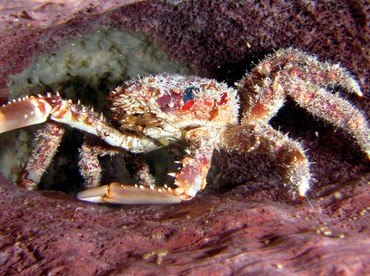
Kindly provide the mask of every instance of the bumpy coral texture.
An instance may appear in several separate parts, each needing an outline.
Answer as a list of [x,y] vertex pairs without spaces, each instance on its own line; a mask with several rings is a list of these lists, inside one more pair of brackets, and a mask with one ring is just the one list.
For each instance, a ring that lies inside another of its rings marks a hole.
[[[72,11],[71,3],[34,4],[29,11],[14,6],[14,12],[3,12],[1,49],[1,58],[2,82],[6,81],[7,75],[18,71],[29,62],[33,54],[50,50],[67,38],[74,37],[100,27],[111,28],[127,28],[152,34],[156,40],[161,42],[172,56],[186,63],[190,63],[200,71],[220,76],[230,75],[233,71],[239,77],[252,60],[260,58],[273,49],[292,46],[318,54],[321,59],[336,62],[342,62],[343,66],[355,73],[363,86],[368,86],[369,73],[365,65],[369,63],[368,50],[368,14],[366,2],[352,1],[324,1],[301,3],[290,1],[263,1],[259,2],[247,1],[181,1],[177,4],[166,3],[166,1],[142,1],[135,4],[119,6],[130,1],[118,1],[101,6],[93,1],[85,1],[80,10]],[[53,12],[58,12],[58,17],[53,16]]]
[[[166,273],[270,274],[274,273],[289,274],[365,274],[370,272],[370,229],[369,225],[370,187],[369,165],[351,139],[342,132],[313,119],[302,110],[289,103],[271,123],[282,131],[303,142],[312,165],[312,172],[316,180],[309,198],[311,203],[293,204],[278,187],[282,180],[268,156],[232,155],[222,152],[215,154],[211,180],[206,190],[191,202],[173,206],[141,206],[119,207],[97,206],[79,202],[73,197],[55,191],[31,192],[20,190],[1,177],[0,256],[0,274],[77,274],[138,273],[145,274]],[[58,2],[6,1],[7,9],[1,9],[0,70],[2,100],[7,96],[6,82],[9,75],[20,71],[28,65],[34,54],[51,50],[67,39],[100,27],[125,28],[152,34],[174,58],[191,65],[202,75],[213,76],[231,83],[240,78],[251,65],[273,49],[292,46],[317,54],[321,60],[340,62],[357,76],[365,95],[363,99],[348,98],[359,108],[368,114],[369,76],[368,6],[365,1],[319,1],[313,2],[281,1],[144,1],[128,5],[129,0],[106,3],[90,0],[76,7],[76,1]],[[107,173],[117,169],[107,167]]]

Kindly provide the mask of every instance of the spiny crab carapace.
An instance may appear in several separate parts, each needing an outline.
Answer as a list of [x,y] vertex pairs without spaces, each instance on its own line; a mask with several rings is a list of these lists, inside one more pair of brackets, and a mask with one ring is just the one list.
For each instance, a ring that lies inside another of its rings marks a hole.
[[[364,115],[347,101],[328,91],[330,87],[338,86],[347,91],[362,96],[360,87],[348,71],[338,65],[320,62],[316,58],[296,49],[289,48],[276,52],[261,62],[237,84],[238,91],[218,81],[193,76],[189,77],[172,74],[158,74],[131,80],[110,93],[108,98],[113,118],[120,126],[119,130],[113,127],[99,114],[79,104],[74,104],[69,100],[63,100],[59,95],[31,96],[8,103],[0,108],[0,133],[30,125],[46,122],[46,126],[36,133],[37,144],[17,184],[30,190],[36,189],[41,177],[51,161],[64,133],[65,125],[85,131],[87,136],[81,148],[80,170],[85,179],[85,186],[91,188],[81,192],[76,196],[81,200],[92,202],[103,202],[124,204],[135,203],[175,203],[190,199],[206,186],[206,176],[211,165],[211,161],[214,150],[221,149],[226,151],[268,153],[276,163],[283,176],[283,182],[294,196],[304,197],[308,189],[311,178],[308,160],[300,143],[272,128],[268,123],[289,97],[313,114],[350,133],[355,139],[368,158],[370,157],[370,138],[369,129]],[[174,177],[174,187],[155,187],[149,174],[142,172],[140,185],[127,185],[115,182],[99,187],[101,172],[98,156],[114,152],[119,148],[134,153],[143,153],[158,149],[177,142],[185,142],[187,146],[185,157],[180,161],[181,167],[178,172],[169,174]],[[100,143],[91,142],[90,136],[96,136],[102,139]]]

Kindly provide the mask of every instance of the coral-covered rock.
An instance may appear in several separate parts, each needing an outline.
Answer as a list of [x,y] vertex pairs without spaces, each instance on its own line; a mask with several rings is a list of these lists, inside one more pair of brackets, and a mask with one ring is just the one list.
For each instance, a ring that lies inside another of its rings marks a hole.
[[19,71],[27,66],[35,54],[49,51],[59,45],[64,41],[99,28],[116,29],[127,29],[150,34],[156,41],[160,42],[171,56],[181,62],[190,64],[200,72],[226,79],[231,78],[235,74],[240,77],[246,66],[251,66],[250,61],[262,57],[270,50],[291,46],[305,50],[317,55],[324,60],[341,63],[355,74],[363,86],[368,86],[369,73],[365,65],[369,63],[368,50],[368,16],[365,2],[343,0],[334,2],[320,1],[316,4],[285,1],[264,1],[260,2],[248,1],[133,1],[124,0],[102,4],[93,0],[88,1],[41,3],[37,1],[24,4],[9,2],[6,9],[2,12],[0,49],[1,84],[5,83],[9,75]]
[[[217,152],[207,188],[191,201],[176,205],[162,206],[103,206],[78,202],[74,196],[55,191],[42,191],[30,192],[17,188],[2,177],[0,183],[1,198],[0,235],[0,274],[101,275],[110,273],[171,274],[232,274],[333,274],[362,275],[370,272],[370,231],[369,227],[370,185],[369,164],[350,137],[320,122],[315,122],[311,116],[289,103],[272,122],[274,126],[303,142],[316,180],[308,197],[309,201],[293,202],[287,196],[275,167],[266,156],[234,155]],[[131,30],[149,35],[175,60],[191,67],[201,76],[212,76],[231,83],[242,76],[251,64],[277,48],[292,46],[317,54],[321,60],[339,62],[353,73],[359,81],[365,94],[363,99],[349,98],[369,116],[369,69],[368,12],[365,1],[317,1],[313,3],[282,1],[105,1],[88,0],[79,2],[73,1],[3,1],[0,24],[0,69],[1,75],[0,95],[3,102],[8,96],[7,82],[12,74],[19,73],[29,65],[35,55],[52,51],[66,41],[99,29]]]
[[1,243],[0,274],[38,275],[43,273],[53,275],[85,275],[113,273],[166,274],[172,275],[186,273],[227,275],[231,273],[252,274],[336,274],[359,275],[370,271],[369,187],[367,183],[370,178],[361,177],[350,187],[336,190],[342,195],[338,199],[331,195],[295,204],[276,199],[276,193],[266,192],[248,193],[240,186],[232,191],[221,194],[204,192],[191,201],[177,205],[127,206],[101,206],[79,202],[73,197],[55,191],[29,192],[15,187],[1,178],[1,196],[0,239]]

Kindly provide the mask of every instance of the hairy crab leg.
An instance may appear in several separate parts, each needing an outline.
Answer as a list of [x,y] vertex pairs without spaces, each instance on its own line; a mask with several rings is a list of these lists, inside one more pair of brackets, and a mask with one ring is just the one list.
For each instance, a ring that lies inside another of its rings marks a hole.
[[244,125],[240,126],[231,126],[223,133],[217,146],[228,151],[248,152],[253,151],[257,153],[267,153],[274,158],[277,165],[284,179],[284,185],[288,185],[294,197],[298,191],[298,195],[301,199],[304,198],[306,193],[309,188],[310,176],[309,167],[309,163],[304,151],[299,143],[291,140],[285,135],[277,131],[268,125]]
[[74,104],[68,100],[64,100],[58,95],[47,94],[46,96],[33,97],[33,96],[17,100],[0,107],[0,133],[27,126],[45,122],[49,118],[54,121],[62,123],[81,130],[99,137],[107,143],[113,146],[119,147],[135,153],[146,152],[160,147],[150,139],[120,132],[107,124],[102,116],[89,109],[79,104]]
[[347,101],[341,98],[337,94],[333,94],[327,89],[321,88],[327,86],[331,87],[338,86],[349,93],[353,93],[360,97],[364,96],[359,85],[354,78],[348,71],[337,64],[332,64],[321,62],[314,56],[310,56],[299,50],[289,48],[284,50],[280,50],[264,60],[240,81],[239,86],[240,94],[247,104],[246,109],[243,113],[242,123],[247,124],[250,122],[259,122],[266,124],[277,112],[283,104],[287,96],[291,97],[302,107],[306,109],[313,114],[348,132],[354,137],[361,148],[367,155],[370,160],[370,130],[368,124],[364,115]]
[[104,143],[99,143],[98,137],[86,136],[80,150],[79,164],[80,172],[85,180],[84,184],[84,188],[93,188],[99,186],[101,182],[102,169],[100,164],[99,157],[107,155],[113,156],[120,153],[119,149],[116,147],[112,147]]
[[292,86],[291,92],[290,92],[299,105],[305,108],[313,114],[326,120],[335,126],[343,129],[354,137],[361,148],[367,155],[368,159],[370,159],[370,130],[367,124],[367,122],[363,114],[348,102],[335,94],[328,93],[323,89],[318,89],[314,92],[299,93],[302,88],[301,88],[297,82],[297,87]]
[[61,125],[53,122],[47,122],[44,128],[37,131],[36,136],[37,143],[36,144],[36,148],[34,148],[28,160],[18,181],[18,185],[29,190],[35,190],[42,176],[49,165],[56,152],[61,140],[65,130]]

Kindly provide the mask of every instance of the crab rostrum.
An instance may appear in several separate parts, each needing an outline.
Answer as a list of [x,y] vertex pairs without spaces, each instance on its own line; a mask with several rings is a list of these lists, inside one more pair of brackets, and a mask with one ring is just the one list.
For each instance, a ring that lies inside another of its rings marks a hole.
[[[46,126],[36,134],[37,144],[19,179],[18,184],[28,189],[35,189],[58,147],[66,125],[79,129],[87,133],[87,138],[92,135],[100,138],[102,143],[92,143],[92,139],[86,139],[81,148],[80,170],[86,181],[85,186],[90,188],[77,194],[79,200],[127,204],[132,203],[174,203],[191,199],[206,186],[206,176],[211,164],[213,151],[220,149],[237,153],[246,152],[268,153],[276,163],[283,177],[283,183],[295,197],[304,197],[309,187],[311,177],[309,169],[309,162],[300,143],[271,127],[269,121],[283,105],[287,97],[292,98],[299,105],[313,114],[350,133],[367,156],[370,157],[370,144],[369,129],[364,115],[347,101],[328,91],[331,87],[338,86],[361,97],[360,87],[348,71],[338,65],[320,62],[316,58],[296,49],[289,48],[275,52],[260,63],[237,84],[237,90],[217,81],[193,76],[184,76],[172,74],[158,74],[130,80],[110,93],[108,98],[113,118],[120,126],[119,130],[114,128],[99,114],[79,104],[74,104],[69,100],[64,100],[58,95],[32,96],[14,101],[0,108],[0,133],[30,125],[46,122]],[[169,174],[174,177],[174,187],[155,186],[148,173],[143,171],[138,185],[127,185],[115,182],[99,187],[101,170],[98,156],[113,152],[118,148],[134,153],[144,153],[180,142],[185,142],[187,146],[179,171]]]

